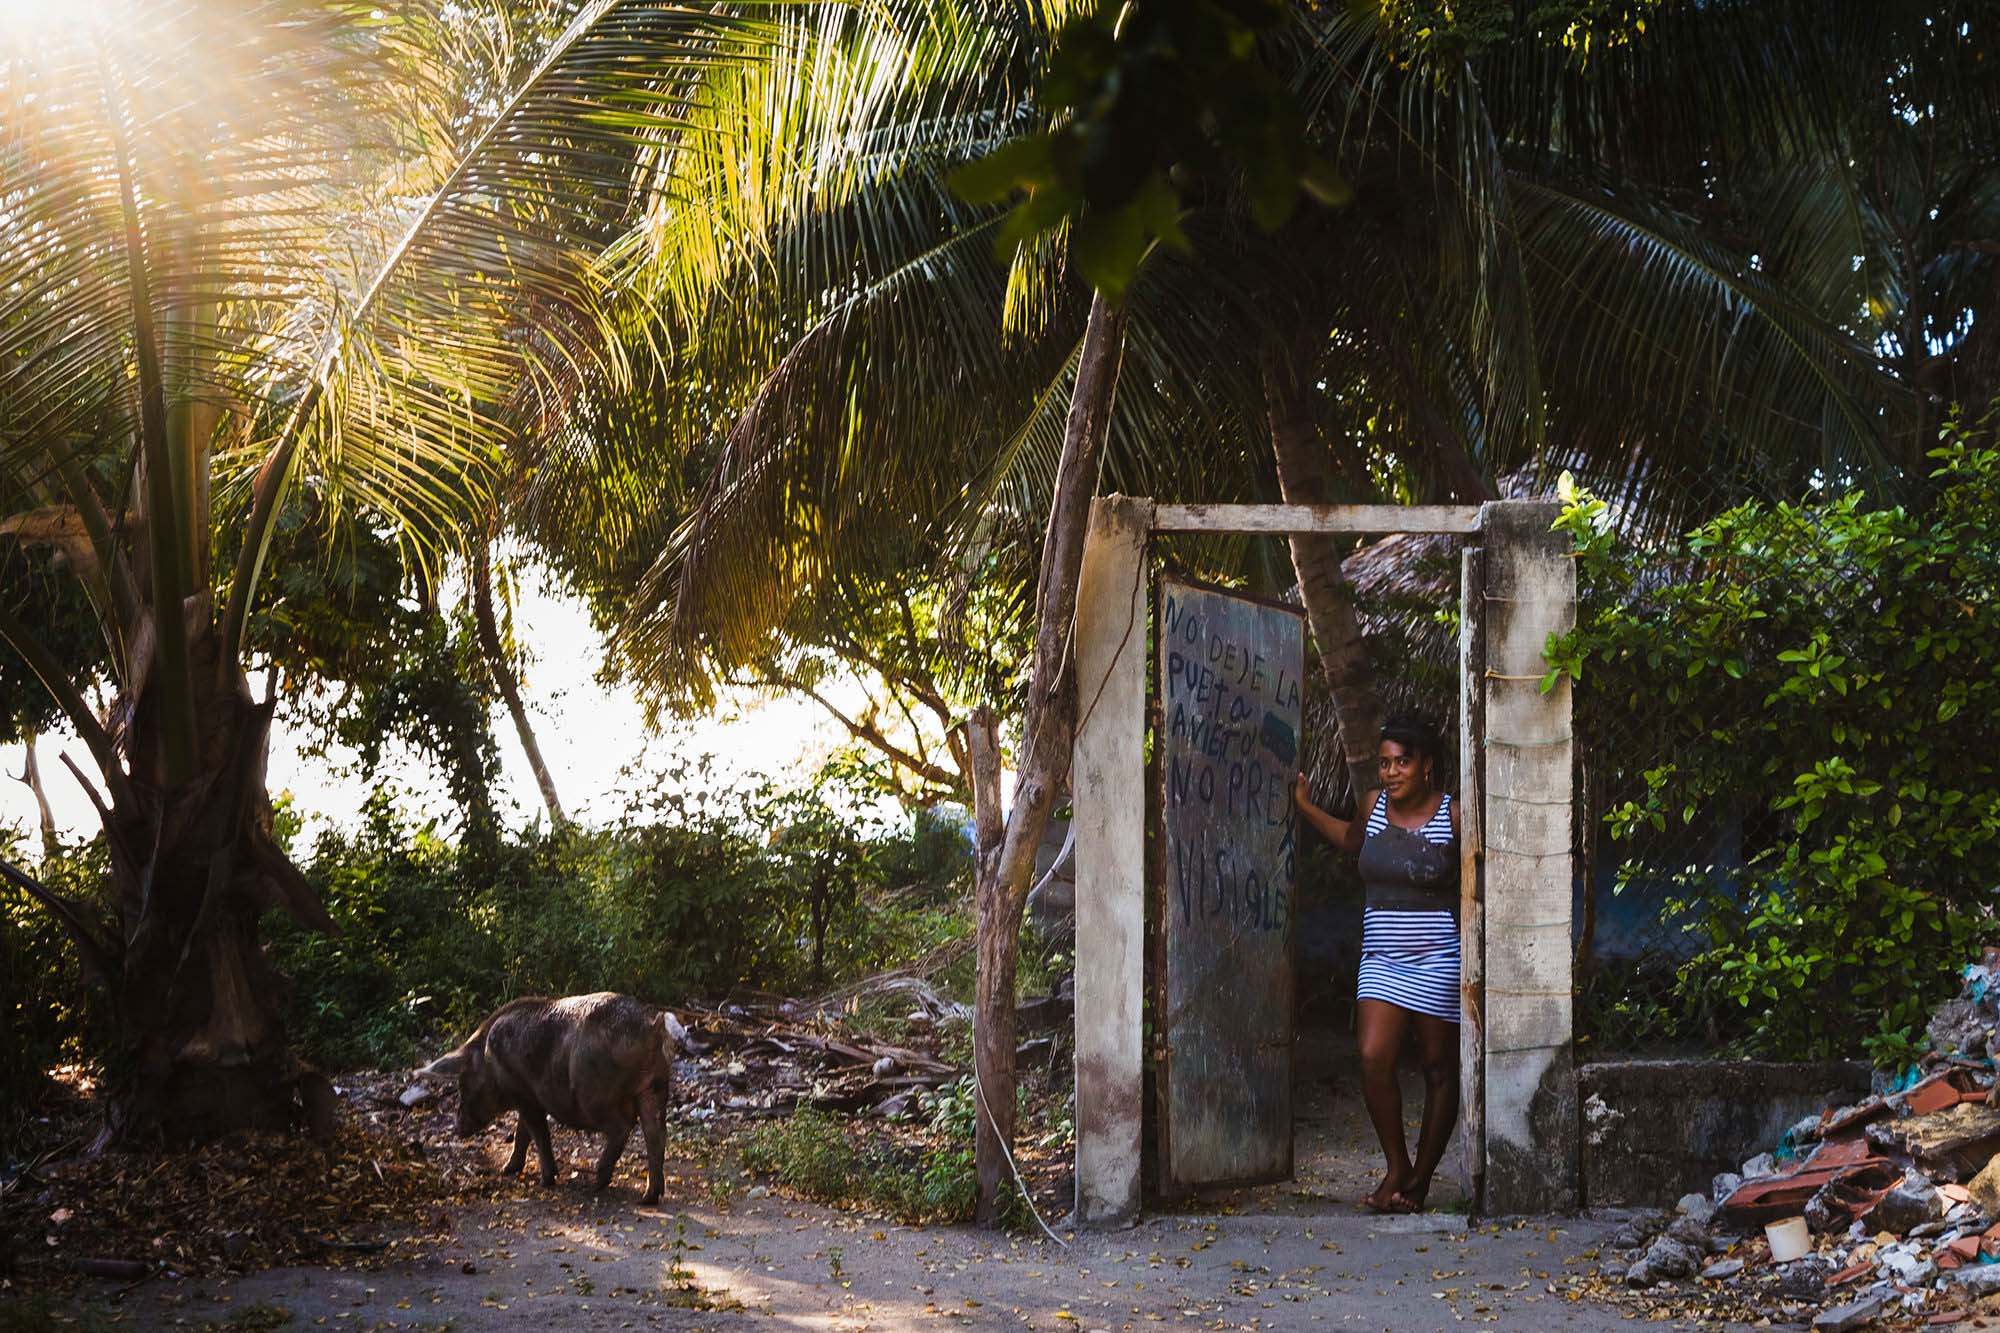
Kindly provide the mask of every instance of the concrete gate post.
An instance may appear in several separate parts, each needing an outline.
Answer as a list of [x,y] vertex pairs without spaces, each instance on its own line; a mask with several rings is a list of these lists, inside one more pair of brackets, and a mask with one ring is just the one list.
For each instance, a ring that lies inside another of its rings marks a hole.
[[1575,617],[1575,572],[1566,541],[1550,529],[1560,509],[1546,502],[1502,501],[1481,506],[1478,540],[1484,549],[1483,668],[1479,690],[1484,733],[1478,771],[1482,945],[1479,1005],[1483,1107],[1468,1109],[1470,1169],[1484,1173],[1482,1213],[1573,1213],[1579,1205],[1580,1137],[1573,1039],[1572,701],[1567,679],[1542,692],[1547,637],[1573,628]]
[[1136,1218],[1140,1203],[1143,1098],[1142,1027],[1145,945],[1145,716],[1149,629],[1146,553],[1154,514],[1152,501],[1110,495],[1093,501],[1079,584],[1075,631],[1079,724],[1074,744],[1072,775],[1076,870],[1076,1223],[1085,1227],[1118,1225]]

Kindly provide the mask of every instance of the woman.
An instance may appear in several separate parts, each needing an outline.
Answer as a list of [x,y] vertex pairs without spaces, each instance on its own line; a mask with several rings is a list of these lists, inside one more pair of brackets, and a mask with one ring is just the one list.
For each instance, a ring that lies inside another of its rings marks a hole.
[[[1449,794],[1436,790],[1433,774],[1440,743],[1419,719],[1399,715],[1385,724],[1378,752],[1379,786],[1364,793],[1351,820],[1337,818],[1314,803],[1302,772],[1295,781],[1295,805],[1304,819],[1337,847],[1356,853],[1365,893],[1357,1020],[1364,1100],[1388,1163],[1384,1181],[1361,1202],[1375,1212],[1415,1212],[1423,1209],[1431,1179],[1448,1143],[1457,1115],[1461,951],[1457,923],[1459,891],[1456,808]],[[1426,1092],[1417,1152],[1412,1160],[1406,1142],[1396,1064],[1405,1041],[1413,1034],[1421,1054]]]

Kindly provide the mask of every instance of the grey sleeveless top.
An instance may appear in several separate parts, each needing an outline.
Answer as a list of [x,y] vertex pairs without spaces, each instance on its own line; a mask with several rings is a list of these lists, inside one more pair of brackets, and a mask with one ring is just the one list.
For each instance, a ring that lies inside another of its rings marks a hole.
[[1364,906],[1370,910],[1413,911],[1449,911],[1456,917],[1460,895],[1456,840],[1450,824],[1450,794],[1442,794],[1438,810],[1420,830],[1405,829],[1387,821],[1385,792],[1380,794],[1365,826],[1366,834],[1357,865],[1365,889]]

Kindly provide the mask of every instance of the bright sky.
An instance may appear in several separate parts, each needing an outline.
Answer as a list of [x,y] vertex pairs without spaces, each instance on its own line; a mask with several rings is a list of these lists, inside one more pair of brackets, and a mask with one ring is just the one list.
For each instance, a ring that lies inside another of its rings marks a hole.
[[[715,754],[718,777],[765,774],[802,780],[845,739],[840,726],[809,700],[742,700],[730,716],[677,725],[659,736],[647,736],[641,708],[629,689],[608,690],[592,678],[600,657],[598,639],[582,604],[541,591],[524,576],[516,611],[516,633],[533,655],[524,672],[524,693],[533,726],[567,813],[587,823],[611,819],[623,808],[634,778],[623,773],[629,764],[655,774],[674,758]],[[325,822],[351,827],[356,823],[369,785],[299,751],[301,737],[288,729],[280,713],[267,774],[273,795],[289,789],[308,821],[304,846]],[[96,833],[96,814],[59,756],[66,749],[88,774],[88,753],[66,732],[44,736],[37,748],[43,779],[58,824],[73,835]],[[491,723],[500,749],[502,785],[496,796],[509,823],[518,826],[544,810],[510,718],[496,702]],[[444,816],[451,812],[443,784],[423,761],[399,749],[385,755],[381,773],[407,795],[406,806],[416,812]],[[21,746],[0,746],[0,820],[32,835],[37,819],[32,795],[17,778],[24,766]]]

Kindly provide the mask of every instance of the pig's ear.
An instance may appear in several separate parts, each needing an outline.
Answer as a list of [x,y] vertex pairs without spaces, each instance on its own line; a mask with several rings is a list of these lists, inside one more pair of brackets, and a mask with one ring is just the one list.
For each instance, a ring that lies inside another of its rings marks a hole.
[[688,1041],[688,1032],[672,1011],[662,1011],[661,1016],[662,1026],[668,1038],[678,1046],[686,1046]]
[[452,1077],[461,1074],[469,1067],[470,1057],[463,1047],[444,1055],[416,1071],[419,1076]]

